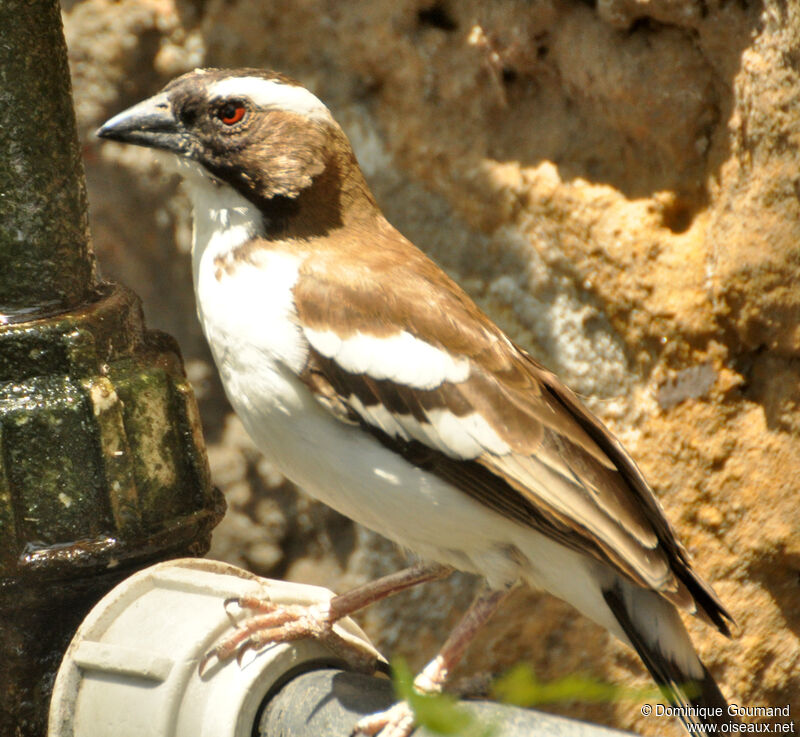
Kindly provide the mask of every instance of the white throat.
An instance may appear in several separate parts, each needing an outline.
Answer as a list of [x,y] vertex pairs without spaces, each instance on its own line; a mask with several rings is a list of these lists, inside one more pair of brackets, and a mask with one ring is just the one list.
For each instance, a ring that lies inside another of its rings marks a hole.
[[184,159],[178,159],[177,172],[183,177],[186,190],[193,205],[193,229],[192,256],[194,283],[197,288],[200,269],[215,269],[214,263],[227,257],[236,249],[252,238],[264,235],[263,218],[258,208],[229,185],[213,178],[197,163]]
[[255,382],[268,380],[254,378],[253,372],[269,374],[274,379],[279,364],[290,366],[299,372],[305,361],[307,348],[300,335],[295,316],[292,290],[297,278],[300,257],[288,253],[269,249],[254,252],[245,259],[235,259],[235,250],[252,239],[265,234],[262,215],[259,209],[228,185],[212,178],[195,162],[178,164],[194,209],[192,261],[198,316],[211,348],[228,394],[241,416],[247,412],[241,402]]

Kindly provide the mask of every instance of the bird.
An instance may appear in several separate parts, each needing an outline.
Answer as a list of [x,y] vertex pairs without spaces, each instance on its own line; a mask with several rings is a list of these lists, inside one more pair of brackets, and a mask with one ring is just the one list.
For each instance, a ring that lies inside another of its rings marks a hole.
[[[397,591],[460,570],[483,577],[484,588],[437,654],[414,681],[418,691],[439,692],[477,630],[488,621],[512,588],[522,584],[558,596],[634,649],[686,727],[730,722],[726,699],[694,648],[679,612],[694,615],[730,637],[736,624],[709,584],[700,577],[639,468],[618,440],[564,383],[506,335],[445,272],[387,221],[369,188],[346,135],[324,102],[295,80],[268,70],[205,68],[178,77],[153,96],[114,116],[97,131],[99,137],[163,151],[182,178],[193,207],[192,268],[198,315],[230,403],[256,444],[290,480],[324,503],[419,556],[415,565],[334,597],[328,605],[309,608],[278,607],[257,599],[236,601],[252,615],[206,657],[222,660],[272,642],[314,635],[345,652],[332,627],[336,620]],[[382,714],[365,717],[355,728],[362,733],[404,737],[413,730],[413,715],[403,701]]]

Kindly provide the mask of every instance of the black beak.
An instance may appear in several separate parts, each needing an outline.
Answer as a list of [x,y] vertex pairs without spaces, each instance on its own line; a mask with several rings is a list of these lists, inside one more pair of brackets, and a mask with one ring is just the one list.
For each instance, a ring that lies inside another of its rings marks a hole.
[[165,94],[161,93],[139,103],[116,115],[99,128],[96,133],[98,137],[172,152],[181,155],[187,155],[190,139],[189,134],[173,113],[171,103]]

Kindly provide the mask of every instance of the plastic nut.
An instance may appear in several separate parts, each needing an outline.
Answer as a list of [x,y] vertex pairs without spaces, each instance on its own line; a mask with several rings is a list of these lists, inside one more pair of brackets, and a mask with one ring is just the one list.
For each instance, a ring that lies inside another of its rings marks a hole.
[[[213,665],[200,677],[197,664],[220,637],[231,629],[231,621],[222,604],[226,598],[254,594],[277,603],[312,604],[328,601],[334,594],[320,587],[263,579],[227,564],[203,559],[181,559],[158,564],[138,573],[118,585],[97,604],[78,629],[64,657],[53,689],[48,737],[251,737],[263,697],[290,672],[317,664],[330,664],[336,660],[324,646],[312,639],[271,646],[238,664],[235,660]],[[374,650],[362,630],[349,618],[334,625],[342,636],[361,640]]]

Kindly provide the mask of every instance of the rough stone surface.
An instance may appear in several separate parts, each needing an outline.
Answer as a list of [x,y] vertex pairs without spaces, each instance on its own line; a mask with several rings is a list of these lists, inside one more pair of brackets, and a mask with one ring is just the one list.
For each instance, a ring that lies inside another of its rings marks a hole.
[[[787,705],[800,715],[800,292],[800,5],[779,0],[600,0],[392,1],[336,3],[319,0],[277,1],[86,0],[64,4],[80,131],[84,137],[95,246],[103,273],[133,286],[144,298],[149,323],[178,335],[200,398],[214,475],[229,499],[230,515],[215,535],[214,554],[266,574],[321,583],[340,590],[403,564],[403,554],[297,492],[253,449],[225,402],[194,316],[188,265],[189,211],[173,180],[163,178],[147,152],[94,141],[90,133],[102,120],[196,65],[272,67],[296,77],[325,99],[350,135],[386,216],[453,274],[512,336],[562,375],[619,435],[642,467],[701,570],[737,618],[742,634],[729,642],[699,622],[688,622],[701,655],[733,702],[746,706]],[[469,652],[461,675],[500,671],[519,661],[530,662],[542,680],[580,672],[623,684],[649,683],[638,658],[558,601],[520,590]],[[468,602],[476,582],[460,576],[404,595],[366,611],[362,620],[383,651],[423,664]],[[642,719],[637,702],[554,705],[553,710],[655,735],[679,735],[681,729],[664,719]]]

